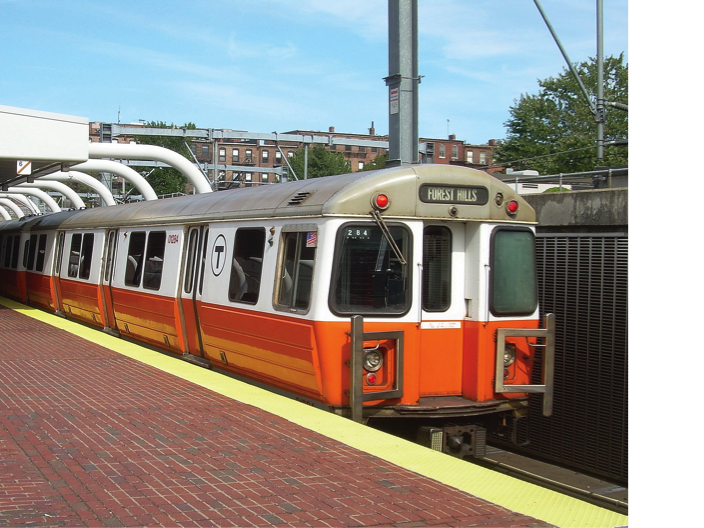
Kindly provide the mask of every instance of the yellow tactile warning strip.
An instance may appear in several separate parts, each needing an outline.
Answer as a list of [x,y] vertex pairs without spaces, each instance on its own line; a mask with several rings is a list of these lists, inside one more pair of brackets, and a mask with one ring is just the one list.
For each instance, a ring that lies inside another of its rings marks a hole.
[[514,511],[561,527],[598,528],[609,528],[628,525],[628,517],[584,502],[465,462],[361,425],[340,417],[188,363],[177,358],[156,352],[125,340],[112,337],[102,332],[1,297],[0,304],[83,338],[89,341],[240,402],[252,405],[311,430],[412,471]]

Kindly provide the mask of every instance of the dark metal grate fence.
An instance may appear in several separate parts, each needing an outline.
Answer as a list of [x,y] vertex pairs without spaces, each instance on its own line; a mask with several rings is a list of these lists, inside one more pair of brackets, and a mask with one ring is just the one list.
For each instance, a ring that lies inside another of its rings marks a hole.
[[614,234],[538,234],[537,251],[540,302],[543,313],[555,313],[557,322],[554,409],[552,417],[546,418],[536,412],[541,406],[538,396],[532,401],[530,418],[521,436],[531,439],[526,451],[551,460],[621,481],[628,480],[627,324],[628,240],[626,233]]

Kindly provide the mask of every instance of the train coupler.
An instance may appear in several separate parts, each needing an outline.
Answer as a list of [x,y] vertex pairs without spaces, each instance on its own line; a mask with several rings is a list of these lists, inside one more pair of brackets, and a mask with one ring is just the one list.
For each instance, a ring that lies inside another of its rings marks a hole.
[[486,429],[476,425],[466,425],[464,426],[450,426],[441,428],[435,427],[421,427],[418,432],[417,437],[417,442],[434,450],[443,452],[461,459],[472,457],[473,458],[483,458],[486,454]]

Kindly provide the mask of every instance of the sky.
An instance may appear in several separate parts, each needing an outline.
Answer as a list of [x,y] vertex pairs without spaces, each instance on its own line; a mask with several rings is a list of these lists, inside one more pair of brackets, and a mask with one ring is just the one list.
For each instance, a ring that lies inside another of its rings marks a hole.
[[[296,130],[335,131],[366,134],[373,121],[377,134],[388,134],[388,90],[383,79],[388,72],[388,5],[386,0],[245,0],[171,1],[0,0],[0,105],[72,115],[105,122],[136,123],[141,120],[268,133]],[[522,94],[538,93],[538,80],[562,74],[566,63],[532,0],[418,0],[419,12],[419,131],[422,138],[442,138],[450,134],[476,145],[503,138],[510,108]],[[541,4],[572,62],[582,62],[596,56],[596,0],[541,0]],[[624,55],[628,61],[628,0],[604,0],[604,55]]]

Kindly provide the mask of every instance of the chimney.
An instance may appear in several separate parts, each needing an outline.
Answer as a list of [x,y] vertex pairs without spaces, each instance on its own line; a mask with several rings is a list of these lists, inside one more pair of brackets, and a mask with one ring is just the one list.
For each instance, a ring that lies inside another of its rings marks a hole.
[[456,140],[456,136],[455,134],[451,134],[450,136],[449,134],[449,140],[453,141]]
[[496,145],[496,141],[495,139],[491,139],[488,141],[488,145],[490,146],[494,146]]
[[371,128],[369,130],[369,135],[372,136],[376,135],[375,132],[374,121],[372,121],[371,124]]
[[335,131],[335,130],[334,126],[330,126],[329,129],[329,133],[334,133]]

